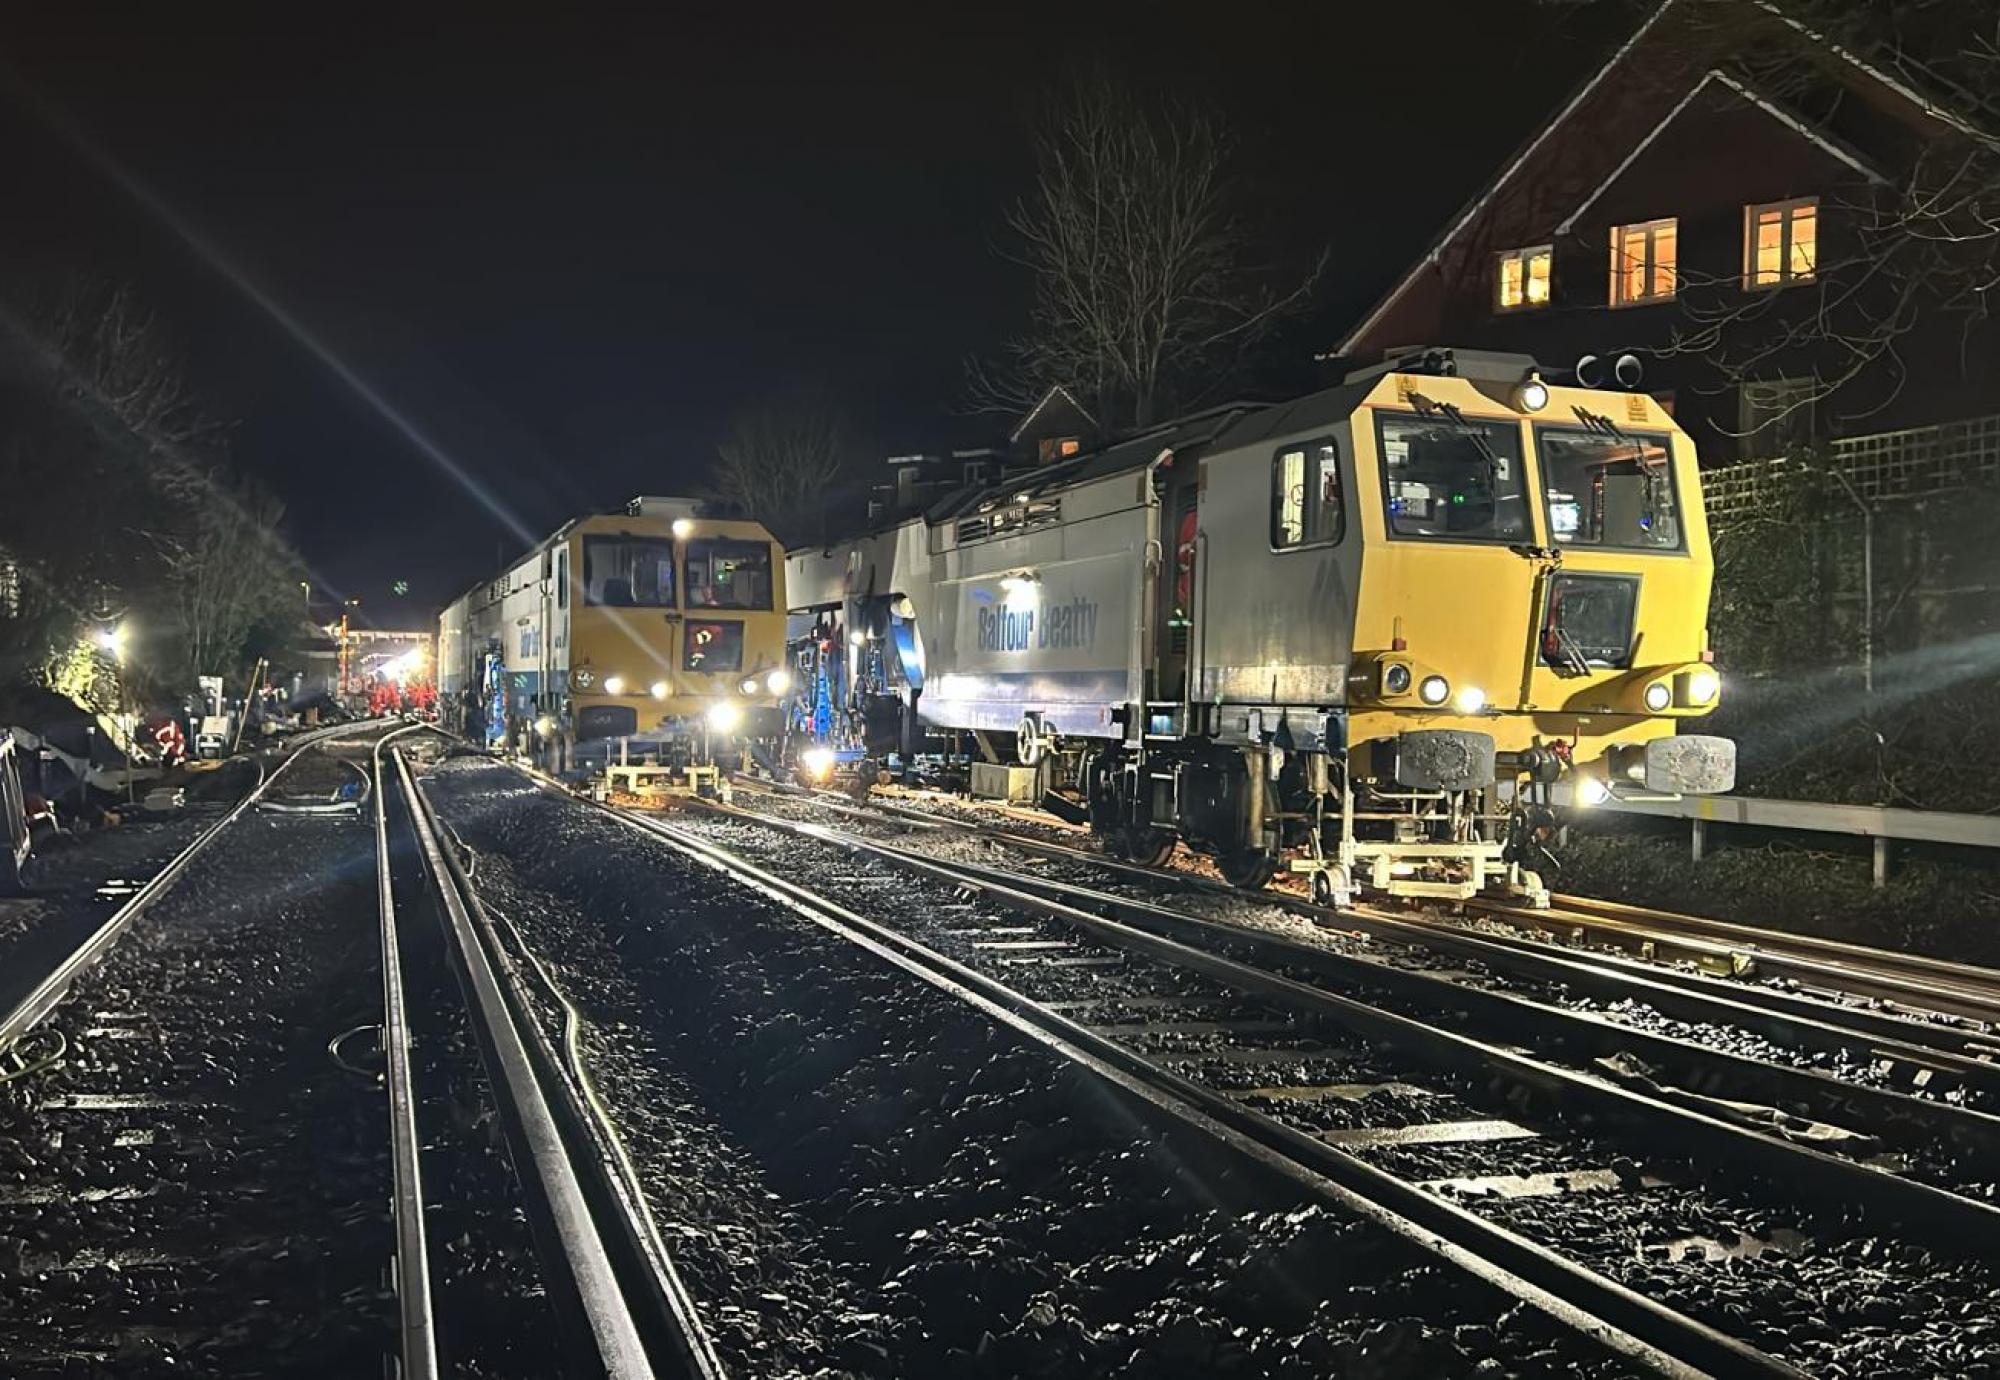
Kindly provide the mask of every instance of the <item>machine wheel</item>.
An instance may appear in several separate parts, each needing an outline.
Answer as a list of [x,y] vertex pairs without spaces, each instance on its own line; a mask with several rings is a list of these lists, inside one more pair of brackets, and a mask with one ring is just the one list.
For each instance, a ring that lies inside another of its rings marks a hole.
[[1122,855],[1144,866],[1158,868],[1167,863],[1177,843],[1177,837],[1171,832],[1146,826],[1130,826],[1122,831],[1117,850]]
[[1260,850],[1243,849],[1224,854],[1218,860],[1218,866],[1224,878],[1230,885],[1247,890],[1263,889],[1276,873],[1277,860],[1267,853]]
[[858,766],[847,792],[856,805],[866,805],[871,791],[877,781],[878,765],[871,759],[864,759]]

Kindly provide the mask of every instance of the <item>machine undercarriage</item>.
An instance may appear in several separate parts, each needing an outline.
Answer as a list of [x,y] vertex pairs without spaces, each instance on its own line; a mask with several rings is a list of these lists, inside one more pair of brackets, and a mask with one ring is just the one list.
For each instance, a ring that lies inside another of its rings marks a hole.
[[1350,775],[1348,761],[1326,753],[1195,742],[1137,752],[1120,745],[1081,752],[1075,780],[1084,803],[1079,811],[1113,853],[1149,864],[1163,863],[1177,842],[1214,858],[1224,878],[1238,887],[1260,888],[1282,871],[1305,878],[1316,900],[1343,905],[1363,892],[1454,899],[1499,892],[1539,907],[1549,902],[1541,872],[1553,859],[1546,849],[1555,827],[1553,812],[1529,790],[1503,802],[1492,786],[1458,789],[1413,787]]

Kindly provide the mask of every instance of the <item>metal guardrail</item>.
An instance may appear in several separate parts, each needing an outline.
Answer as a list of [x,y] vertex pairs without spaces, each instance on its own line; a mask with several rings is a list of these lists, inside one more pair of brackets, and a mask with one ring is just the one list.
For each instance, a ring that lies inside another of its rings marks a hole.
[[[1746,825],[1761,828],[1865,837],[1872,840],[1874,886],[1886,885],[1892,843],[1917,842],[1981,848],[2000,848],[2000,816],[1727,795],[1682,797],[1678,799],[1608,799],[1587,808],[1599,811],[1689,820],[1693,861],[1703,860],[1709,823]],[[1572,804],[1569,788],[1562,784],[1553,790],[1557,804]]]

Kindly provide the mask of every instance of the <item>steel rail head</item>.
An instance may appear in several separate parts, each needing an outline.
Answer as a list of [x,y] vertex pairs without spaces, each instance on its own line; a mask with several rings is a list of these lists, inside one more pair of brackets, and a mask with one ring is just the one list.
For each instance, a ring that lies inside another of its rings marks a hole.
[[2000,1089],[2000,1066],[1969,1051],[1978,1034],[1955,1024],[1929,1022],[1761,984],[1744,982],[1599,949],[1582,950],[1530,936],[1477,932],[1451,922],[1363,907],[1336,912],[1293,897],[1273,903],[1314,922],[1356,927],[1374,935],[1474,957],[1500,971],[1553,978],[1602,991],[1637,995],[1669,1015],[1742,1024],[1782,1043],[1826,1050],[1856,1050],[1895,1058],[1991,1091]]
[[2000,970],[1950,959],[1892,950],[1814,935],[1796,933],[1605,899],[1556,894],[1551,899],[1556,910],[1683,928],[1753,943],[1793,949],[1836,959],[1923,974],[1985,990],[2000,998]]
[[436,1380],[439,1374],[438,1341],[425,1220],[419,1135],[410,1059],[411,1046],[398,935],[383,759],[383,746],[415,727],[394,731],[377,741],[372,752],[373,795],[384,1010],[382,1032],[386,1063],[392,1170],[392,1213],[395,1230],[395,1289],[399,1302],[401,1380]]
[[724,1366],[663,1246],[640,1219],[632,1195],[636,1191],[599,1152],[599,1144],[518,986],[518,977],[458,860],[441,844],[442,825],[398,750],[391,753],[467,989],[467,1009],[489,1064],[489,1080],[510,1105],[517,1138],[517,1162],[531,1166],[581,1310],[606,1374],[615,1380],[656,1375],[662,1366],[691,1380],[724,1380]]
[[[1546,1315],[1607,1353],[1671,1377],[1722,1374],[1800,1376],[1796,1368],[1360,1160],[1205,1089],[919,942],[666,823],[598,804],[593,807],[763,892],[802,916],[969,1004],[1094,1074],[1170,1122],[1203,1133],[1329,1203],[1358,1215]],[[558,784],[537,776],[544,788],[560,792]]]
[[1728,922],[1597,901],[1564,898],[1563,908],[1532,912],[1500,902],[1474,900],[1474,908],[1544,930],[1562,928],[1605,936],[1619,936],[1693,959],[1747,960],[1762,975],[1789,979],[1805,986],[1889,1003],[1904,1010],[1945,1014],[1988,1023],[2000,1023],[2000,972],[1947,961],[1744,926]]

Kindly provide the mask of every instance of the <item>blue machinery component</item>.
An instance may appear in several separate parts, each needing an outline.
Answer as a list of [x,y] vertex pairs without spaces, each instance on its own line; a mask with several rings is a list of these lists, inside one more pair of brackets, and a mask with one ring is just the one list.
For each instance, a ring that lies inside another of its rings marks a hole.
[[481,702],[485,712],[485,738],[487,747],[502,745],[507,739],[507,679],[502,654],[497,650],[486,653],[482,660],[481,682],[482,692]]

